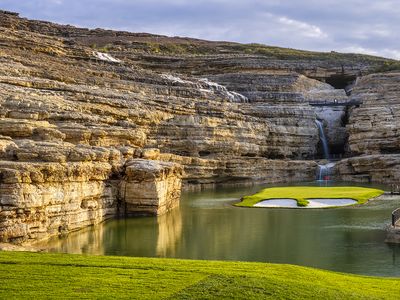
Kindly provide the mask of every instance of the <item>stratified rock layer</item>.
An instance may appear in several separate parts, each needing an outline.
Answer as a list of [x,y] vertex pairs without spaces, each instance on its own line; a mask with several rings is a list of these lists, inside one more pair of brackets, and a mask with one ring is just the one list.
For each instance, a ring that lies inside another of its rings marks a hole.
[[111,169],[110,164],[98,163],[71,163],[64,165],[57,163],[39,163],[1,162],[0,167],[2,179],[0,183],[0,202],[1,206],[0,217],[0,240],[8,242],[22,242],[42,239],[56,234],[60,234],[79,229],[85,226],[96,224],[116,214],[117,189],[110,181],[106,182],[109,177]]
[[370,182],[392,184],[400,182],[400,154],[378,154],[376,155],[365,155],[342,160],[335,165],[336,171],[342,180],[346,181],[363,182]]
[[120,185],[120,198],[124,203],[124,208],[127,213],[140,214],[146,214],[159,215],[164,214],[179,205],[181,190],[182,167],[176,164],[158,161],[153,161],[140,159],[136,159],[127,163],[125,176]]
[[400,147],[400,134],[399,130],[400,124],[400,73],[383,73],[369,75],[359,79],[353,90],[352,97],[353,100],[360,100],[363,104],[355,108],[351,111],[348,128],[349,136],[349,149],[353,155],[372,154],[386,154],[399,153]]
[[350,181],[378,182],[391,184],[400,182],[400,134],[399,130],[400,122],[400,73],[393,72],[378,74],[372,74],[359,79],[353,90],[351,100],[363,101],[359,107],[351,108],[349,123],[347,127],[349,135],[348,143],[349,155],[356,156],[342,161],[337,164],[337,170],[342,179]]
[[[101,30],[91,30],[24,19],[15,14],[0,11],[0,241],[27,241],[63,233],[96,223],[116,214],[123,204],[132,212],[164,213],[178,203],[181,175],[184,184],[215,184],[234,181],[290,182],[314,179],[317,164],[312,160],[320,155],[318,148],[319,134],[315,123],[316,111],[308,102],[346,98],[343,91],[335,90],[330,84],[337,86],[384,63],[385,59],[348,54],[308,52],[255,45],[205,41]],[[357,140],[356,126],[351,125],[350,148],[352,152],[367,153],[365,146]],[[362,92],[362,80],[355,88],[354,97]],[[366,118],[354,110],[353,120],[360,118]],[[335,123],[325,122],[328,127],[343,127]]]

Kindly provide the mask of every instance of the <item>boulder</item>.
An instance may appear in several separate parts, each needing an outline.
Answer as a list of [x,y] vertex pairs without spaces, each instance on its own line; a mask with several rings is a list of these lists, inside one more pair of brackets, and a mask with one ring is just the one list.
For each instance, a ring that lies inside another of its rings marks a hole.
[[121,182],[119,191],[120,199],[124,202],[126,213],[137,214],[160,215],[164,214],[179,205],[181,190],[181,181],[183,170],[181,166],[175,163],[140,159],[134,159],[127,164],[124,178]]

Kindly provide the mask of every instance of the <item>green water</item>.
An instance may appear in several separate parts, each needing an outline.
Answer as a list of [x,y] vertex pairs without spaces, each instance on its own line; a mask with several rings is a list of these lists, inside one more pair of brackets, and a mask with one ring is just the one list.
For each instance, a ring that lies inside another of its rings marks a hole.
[[279,209],[257,208],[238,208],[230,205],[242,196],[259,190],[260,186],[248,188],[219,188],[215,190],[198,192],[187,192],[182,195],[181,207],[160,218],[147,217],[110,220],[100,225],[71,234],[65,238],[52,240],[47,246],[49,251],[111,255],[182,258],[193,259],[252,261],[297,264],[344,272],[384,276],[400,276],[400,247],[385,244],[385,228],[390,221],[391,211],[400,206],[400,197],[380,201],[376,200],[362,206],[331,209]]

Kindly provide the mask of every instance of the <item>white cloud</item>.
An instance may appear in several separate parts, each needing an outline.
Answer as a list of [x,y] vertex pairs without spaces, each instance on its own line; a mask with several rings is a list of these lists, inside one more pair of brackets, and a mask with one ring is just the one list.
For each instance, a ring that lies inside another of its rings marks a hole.
[[400,50],[386,49],[381,50],[383,51],[377,52],[381,55],[395,59],[400,60]]
[[356,53],[365,54],[374,55],[378,55],[378,52],[374,50],[361,47],[362,46],[349,46],[340,49],[341,52],[350,53]]
[[389,49],[385,48],[376,50],[372,49],[364,48],[360,46],[351,46],[347,47],[344,47],[337,51],[339,51],[347,53],[358,53],[371,55],[378,56],[382,56],[395,59],[400,60],[400,50]]
[[285,17],[281,17],[278,19],[281,24],[295,31],[304,36],[312,38],[324,38],[329,36],[325,33],[317,26],[309,24],[308,23],[295,20]]

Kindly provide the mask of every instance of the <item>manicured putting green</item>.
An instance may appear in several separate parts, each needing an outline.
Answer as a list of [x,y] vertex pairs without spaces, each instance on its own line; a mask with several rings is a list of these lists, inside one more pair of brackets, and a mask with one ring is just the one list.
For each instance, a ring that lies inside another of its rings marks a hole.
[[368,201],[369,199],[374,198],[384,193],[382,190],[362,187],[320,187],[298,186],[293,187],[282,187],[266,188],[255,194],[243,197],[241,202],[236,204],[236,206],[247,207],[251,207],[262,201],[272,199],[293,199],[297,201],[297,206],[302,207],[306,207],[308,204],[308,199],[354,199],[358,204],[362,204]]

